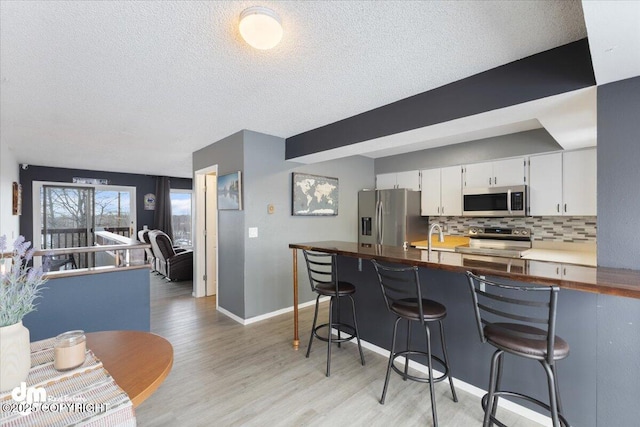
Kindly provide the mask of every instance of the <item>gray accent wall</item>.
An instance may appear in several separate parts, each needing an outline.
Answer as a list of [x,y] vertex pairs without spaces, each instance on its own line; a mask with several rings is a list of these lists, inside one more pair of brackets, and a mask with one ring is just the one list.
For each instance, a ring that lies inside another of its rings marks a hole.
[[[640,270],[640,241],[629,232],[637,227],[640,216],[640,169],[638,165],[640,158],[640,76],[598,87],[598,219],[598,266]],[[640,300],[627,298],[598,295],[597,334],[600,338],[597,349],[599,365],[603,367],[597,371],[597,426],[618,426],[637,425],[640,414],[637,396],[640,396],[640,359],[638,355],[640,348]]]
[[561,150],[563,149],[546,130],[542,128],[528,131],[440,147],[375,159],[375,174],[398,172],[411,170],[428,169],[480,162],[488,160],[526,155]]
[[[370,188],[374,185],[373,160],[358,156],[310,165],[304,165],[289,161],[284,161],[285,143],[284,139],[245,130],[245,184],[246,228],[259,227],[259,238],[248,238],[245,232],[245,317],[249,318],[292,306],[292,250],[288,248],[288,243],[327,240],[357,241],[357,192],[364,188]],[[316,217],[291,215],[291,172],[301,172],[339,178],[339,211],[337,216],[326,216]],[[299,255],[299,302],[311,301],[316,295],[311,292],[302,256]],[[271,203],[276,208],[273,214],[268,214],[267,207]]]
[[[234,211],[221,209],[218,213],[218,302],[221,307],[241,318],[245,318],[245,311],[244,302],[245,298],[244,281],[245,249],[244,234],[246,210]],[[193,172],[218,164],[218,175],[244,170],[244,132],[240,131],[204,148],[193,153]]]
[[[242,169],[243,211],[219,211],[219,265],[218,298],[221,307],[244,319],[248,319],[292,306],[292,250],[288,248],[289,243],[328,240],[357,241],[357,192],[364,188],[374,188],[374,160],[358,156],[309,165],[284,160],[285,139],[247,130],[243,130],[194,153],[194,171],[218,164],[219,175]],[[291,172],[301,172],[339,178],[339,212],[337,216],[291,216]],[[299,254],[299,303],[310,301],[315,298],[309,287],[303,258]],[[248,238],[248,227],[258,227],[258,238]],[[276,208],[273,214],[268,213],[267,208],[270,203]]]
[[598,87],[597,100],[598,115],[597,122],[598,146],[597,158],[598,168],[597,184],[598,200],[598,266],[640,269],[640,239],[630,236],[630,231],[637,229],[640,217],[640,166],[640,76]]

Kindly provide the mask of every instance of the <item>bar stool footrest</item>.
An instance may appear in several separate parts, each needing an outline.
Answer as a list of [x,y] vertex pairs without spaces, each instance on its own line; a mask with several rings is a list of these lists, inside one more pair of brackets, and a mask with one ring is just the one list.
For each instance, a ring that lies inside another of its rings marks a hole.
[[405,363],[410,362],[406,355],[420,355],[428,358],[427,352],[411,350],[407,350],[403,351],[397,352],[392,355],[393,361],[391,367],[396,373],[405,378],[418,382],[427,383],[431,382],[435,383],[443,381],[449,377],[449,369],[444,361],[435,355],[431,355],[432,360],[436,362],[444,368],[444,374],[438,377],[430,378],[418,377],[404,372],[404,368],[401,369],[395,365],[395,359],[402,356],[405,356]]
[[[342,338],[332,337],[331,340],[332,343],[341,343],[350,341],[357,337],[355,327],[347,324],[339,323],[333,323],[332,328],[328,328],[329,324],[328,323],[317,326],[313,331],[313,335],[318,339],[325,342],[329,342],[328,337],[319,335],[318,332],[321,328],[327,328],[331,334],[331,329],[336,328],[340,328],[341,333],[347,334],[347,336]],[[347,328],[347,331],[342,330]]]
[[[494,394],[494,398],[506,396],[522,399],[526,400],[539,406],[550,412],[552,411],[549,405],[541,401],[530,396],[515,392],[507,391],[495,391]],[[558,416],[561,425],[565,427],[570,427],[570,425],[563,415],[559,413]],[[482,397],[481,403],[484,412],[486,412],[487,403],[488,397],[488,393]],[[508,427],[495,418],[492,414],[490,418],[493,423],[500,427]]]

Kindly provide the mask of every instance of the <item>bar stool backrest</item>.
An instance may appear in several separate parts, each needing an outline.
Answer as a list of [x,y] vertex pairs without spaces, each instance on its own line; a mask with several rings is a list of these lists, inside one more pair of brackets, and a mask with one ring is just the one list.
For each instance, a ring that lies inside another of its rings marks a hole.
[[319,285],[335,285],[337,295],[337,271],[336,254],[323,253],[303,250],[303,254],[305,258],[309,279],[312,291],[316,292],[316,287]]
[[394,312],[391,305],[411,305],[418,308],[419,318],[424,324],[424,316],[422,300],[422,294],[417,266],[405,267],[393,267],[382,265],[375,260],[371,260],[376,270],[384,299],[389,311]]
[[[558,286],[536,285],[527,285],[511,283],[505,283],[480,277],[470,272],[467,272],[468,279],[474,306],[476,322],[481,341],[486,343],[485,326],[489,325],[514,338],[545,340],[547,349],[545,358],[549,363],[553,363],[557,298],[559,290]],[[537,328],[543,330],[544,334],[537,334],[501,327],[506,324]]]

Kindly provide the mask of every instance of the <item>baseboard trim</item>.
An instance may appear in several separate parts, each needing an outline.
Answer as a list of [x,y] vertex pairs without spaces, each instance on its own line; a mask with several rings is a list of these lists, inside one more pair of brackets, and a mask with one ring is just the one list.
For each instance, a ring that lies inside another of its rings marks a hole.
[[[243,325],[247,325],[261,321],[293,311],[293,306],[288,307],[261,315],[246,319],[244,319],[234,314],[223,308],[218,306],[216,311],[218,311],[234,320],[239,323]],[[299,310],[315,304],[315,299],[313,300],[299,304],[298,307]],[[321,303],[329,300],[330,297],[321,297],[320,300]]]
[[219,306],[215,309],[221,313],[233,320],[239,323],[244,325],[245,320],[238,316],[223,308]]
[[[546,427],[552,427],[552,422],[551,418],[513,402],[507,400],[503,398],[499,400],[498,406]],[[486,390],[481,389],[471,384],[465,382],[457,378],[453,377],[454,386],[479,398],[480,399],[486,394]],[[390,351],[366,341],[361,340],[361,346],[388,359]],[[422,373],[428,373],[428,366],[410,360],[410,367]],[[405,357],[399,357],[396,359],[403,367],[405,363]],[[434,368],[434,375],[438,376],[443,374]],[[348,342],[353,345],[358,345],[355,341]],[[332,329],[333,334],[337,335],[337,330]]]

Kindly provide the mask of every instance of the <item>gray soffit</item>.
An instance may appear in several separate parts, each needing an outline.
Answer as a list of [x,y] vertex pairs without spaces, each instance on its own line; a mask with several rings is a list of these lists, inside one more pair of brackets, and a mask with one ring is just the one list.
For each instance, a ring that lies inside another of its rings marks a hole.
[[[344,146],[351,153],[378,157],[412,151],[420,146],[419,137],[427,141],[433,139],[438,142],[424,148],[461,142],[543,127],[539,120],[546,110],[534,101],[546,98],[557,101],[556,95],[574,92],[596,85],[587,39],[584,39],[537,54],[449,84],[286,139],[286,158],[306,162],[328,160],[332,155],[339,157],[345,154]],[[465,123],[458,122],[455,127],[455,135],[445,138],[439,134],[436,125],[463,118]],[[595,114],[593,114],[590,134],[581,144],[575,144],[571,147],[595,145]],[[509,107],[524,110],[524,116],[503,122],[512,112]],[[469,119],[492,110],[500,113],[488,116],[474,122]],[[586,105],[595,112],[595,97]],[[576,114],[572,109],[564,114]],[[548,108],[552,108],[553,102],[549,102]],[[553,136],[553,129],[548,129]],[[558,137],[560,145],[564,145]]]

